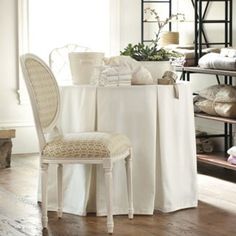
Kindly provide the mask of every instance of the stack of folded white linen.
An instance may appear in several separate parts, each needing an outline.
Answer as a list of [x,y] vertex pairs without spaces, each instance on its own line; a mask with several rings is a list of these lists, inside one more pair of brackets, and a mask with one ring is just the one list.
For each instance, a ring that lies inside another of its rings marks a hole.
[[126,65],[112,65],[108,66],[104,66],[100,68],[100,75],[98,81],[98,85],[101,86],[129,86],[131,85],[132,73],[131,69]]
[[130,69],[131,73],[131,84],[134,85],[147,85],[154,84],[154,81],[151,74],[149,70],[148,70],[139,62],[128,56],[114,56],[116,57],[105,58],[104,61],[107,66],[115,67],[117,66],[126,67]]
[[199,95],[196,100],[196,97],[194,103],[196,107],[195,111],[198,112],[204,112],[211,115],[215,116],[219,116],[231,118],[236,118],[236,88],[235,86],[225,85],[213,85],[203,90],[199,91]]
[[[194,45],[183,45],[175,44],[171,44],[164,47],[166,49],[183,55],[181,57],[173,58],[171,64],[174,66],[184,66],[186,67],[195,65],[195,49]],[[202,54],[204,55],[210,53],[219,53],[221,49],[217,48],[202,48]]]

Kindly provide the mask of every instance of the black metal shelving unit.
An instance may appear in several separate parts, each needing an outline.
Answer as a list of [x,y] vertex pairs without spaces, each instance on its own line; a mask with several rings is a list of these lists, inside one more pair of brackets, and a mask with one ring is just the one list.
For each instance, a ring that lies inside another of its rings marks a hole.
[[[172,14],[172,0],[141,0],[141,43],[146,43],[154,41],[151,39],[145,39],[144,36],[144,31],[147,26],[148,28],[148,24],[151,24],[155,22],[156,21],[145,21],[144,18],[144,13],[145,5],[149,3],[150,3],[154,4],[158,6],[157,4],[167,4],[168,6],[168,11],[166,13],[166,17],[170,17]],[[171,23],[169,23],[169,31],[171,31]]]
[[[232,37],[233,29],[233,0],[191,0],[194,8],[195,36],[194,35],[195,55],[195,67],[186,67],[180,68],[176,71],[182,71],[182,75],[184,80],[190,81],[190,76],[192,73],[209,74],[216,75],[217,81],[220,84],[219,76],[223,76],[224,80],[224,84],[232,85],[232,77],[236,77],[236,72],[226,71],[220,70],[202,69],[197,67],[199,58],[203,55],[202,52],[203,46],[208,48],[214,46],[228,47],[232,46],[233,36]],[[203,114],[196,114],[196,116],[205,119],[215,120],[224,123],[224,133],[219,135],[215,135],[215,137],[224,137],[224,152],[220,156],[217,154],[209,155],[198,155],[198,160],[206,163],[215,165],[230,169],[236,170],[236,166],[233,166],[227,163],[224,159],[227,149],[233,145],[233,132],[232,125],[236,123],[236,119],[228,119],[219,117],[215,117]],[[224,41],[218,41],[210,42],[207,36],[207,24],[219,24],[224,26]],[[210,7],[214,4],[220,2],[224,3],[224,9],[221,10],[224,11],[224,19],[216,20],[212,20],[206,19],[207,13]]]
[[[191,0],[192,4],[194,8],[195,20],[194,19],[195,25],[195,35],[194,39],[195,49],[195,63],[197,66],[198,60],[202,55],[202,48],[205,47],[219,46],[226,47],[232,46],[232,40],[233,18],[232,20],[233,13],[232,0]],[[218,41],[210,42],[206,33],[207,27],[210,24],[215,24],[219,25],[219,24],[224,26],[224,40],[222,41]],[[224,19],[214,20],[208,20],[206,19],[208,10],[215,4],[219,3],[220,2],[224,3],[224,9],[222,9],[224,12]]]

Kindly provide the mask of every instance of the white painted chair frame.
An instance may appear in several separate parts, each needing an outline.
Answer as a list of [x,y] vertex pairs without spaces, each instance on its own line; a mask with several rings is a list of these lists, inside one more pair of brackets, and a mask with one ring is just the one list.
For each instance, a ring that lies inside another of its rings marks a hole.
[[[48,168],[49,164],[58,164],[57,172],[58,194],[58,218],[62,217],[63,207],[62,202],[63,204],[62,182],[63,176],[63,164],[101,164],[103,167],[105,175],[106,196],[107,206],[107,227],[108,233],[113,233],[114,224],[113,220],[112,199],[113,198],[112,193],[112,175],[113,163],[119,160],[124,159],[126,164],[127,186],[129,207],[128,208],[128,218],[132,220],[134,211],[133,208],[132,175],[132,149],[131,147],[119,155],[107,158],[93,158],[95,159],[87,158],[81,158],[83,159],[75,158],[63,158],[61,157],[49,158],[43,155],[43,149],[46,144],[46,140],[44,134],[48,133],[54,129],[59,115],[60,105],[60,96],[58,86],[53,74],[50,69],[41,59],[36,56],[32,54],[26,54],[21,57],[21,63],[24,76],[26,84],[30,98],[34,116],[39,141],[41,164],[41,173],[42,195],[42,222],[43,228],[47,228],[48,223],[47,208],[47,190],[48,172]],[[27,59],[35,60],[41,64],[47,71],[50,75],[55,86],[57,90],[58,103],[55,116],[51,123],[46,127],[42,127],[40,121],[39,114],[37,108],[37,103],[34,94],[34,90],[32,86],[30,81],[30,77],[26,67],[26,61]]]

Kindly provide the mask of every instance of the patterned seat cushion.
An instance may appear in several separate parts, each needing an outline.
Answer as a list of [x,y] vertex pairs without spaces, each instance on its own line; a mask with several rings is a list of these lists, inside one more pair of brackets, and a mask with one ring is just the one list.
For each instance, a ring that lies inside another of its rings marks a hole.
[[131,146],[129,139],[125,135],[112,133],[92,132],[82,132],[84,133],[70,134],[66,135],[62,137],[59,137],[54,140],[47,143],[43,151],[43,155],[47,157],[59,157],[64,158],[68,157],[75,158],[106,158],[114,156],[123,152],[127,150]]

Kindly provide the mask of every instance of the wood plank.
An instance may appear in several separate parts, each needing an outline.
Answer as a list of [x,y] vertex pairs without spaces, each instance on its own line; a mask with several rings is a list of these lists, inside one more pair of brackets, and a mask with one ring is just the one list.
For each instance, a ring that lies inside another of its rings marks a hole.
[[15,138],[15,129],[0,129],[0,139],[2,139]]
[[197,67],[176,67],[175,70],[181,72],[189,72],[205,74],[219,75],[236,77],[236,71],[225,70],[213,69],[208,69]]
[[[39,156],[25,156],[13,155],[12,169],[5,169],[0,171],[0,235],[14,235],[21,236],[40,235],[55,236],[66,235],[76,236],[80,235],[87,236],[99,236],[108,235],[106,231],[106,217],[98,217],[94,214],[89,214],[82,217],[77,215],[64,213],[62,219],[58,219],[56,212],[49,211],[49,221],[48,230],[42,231],[40,205],[37,204],[37,190],[38,180]],[[168,214],[155,211],[153,216],[139,215],[135,215],[134,220],[128,220],[127,215],[114,217],[115,224],[114,235],[119,236],[158,236],[162,235],[175,236],[230,236],[236,235],[235,219],[236,211],[236,200],[235,195],[236,191],[236,187],[235,183],[231,183],[204,175],[198,175],[199,179],[198,183],[199,189],[199,206],[195,208],[178,211]],[[230,178],[235,181],[235,178]]]
[[227,123],[236,124],[236,120],[234,119],[222,117],[209,115],[204,113],[195,113],[195,117],[197,117],[207,119],[218,121]]
[[233,170],[236,170],[236,165],[233,165],[227,162],[226,159],[226,155],[223,153],[215,153],[211,154],[197,154],[197,160],[201,162],[205,163],[222,167]]

